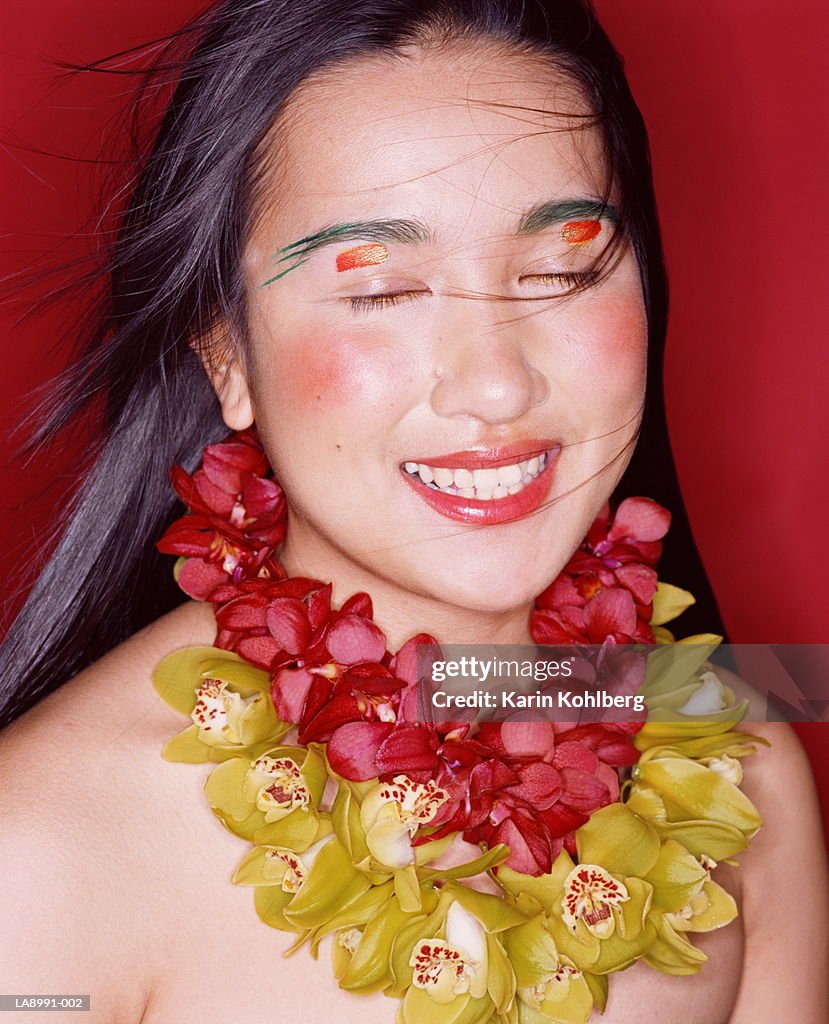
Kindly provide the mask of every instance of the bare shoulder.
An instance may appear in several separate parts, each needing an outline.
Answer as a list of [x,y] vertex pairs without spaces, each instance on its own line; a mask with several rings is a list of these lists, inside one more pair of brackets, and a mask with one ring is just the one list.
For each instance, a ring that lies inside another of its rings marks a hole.
[[[95,736],[95,747],[115,742],[121,730],[140,728],[142,722],[152,727],[159,708],[163,708],[150,686],[152,671],[159,660],[172,650],[196,644],[211,644],[216,626],[209,605],[187,602],[137,633],[66,684],[51,694],[0,734],[0,758],[4,750],[25,748],[28,744],[48,741],[68,744]],[[169,721],[179,720],[174,712],[166,712]]]
[[748,850],[740,856],[746,948],[741,987],[731,1024],[746,1024],[759,1020],[796,1020],[801,1024],[823,1024],[829,1010],[826,963],[829,934],[827,927],[827,905],[829,890],[824,836],[815,785],[809,761],[793,729],[786,723],[745,723],[740,729],[765,739],[771,746],[758,748],[758,753],[745,761],[744,790],[756,805],[764,823]]
[[213,641],[212,618],[202,607],[189,603],[152,624],[84,671],[0,733],[0,871],[6,882],[0,915],[0,956],[9,991],[40,993],[91,993],[91,1022],[134,1024],[141,1019],[153,974],[154,943],[164,929],[163,916],[149,911],[168,875],[174,883],[177,809],[182,805],[176,786],[198,787],[200,780],[185,773],[190,766],[165,764],[158,754],[165,739],[184,726],[182,718],[163,705],[151,687],[151,672],[160,658],[176,648]]

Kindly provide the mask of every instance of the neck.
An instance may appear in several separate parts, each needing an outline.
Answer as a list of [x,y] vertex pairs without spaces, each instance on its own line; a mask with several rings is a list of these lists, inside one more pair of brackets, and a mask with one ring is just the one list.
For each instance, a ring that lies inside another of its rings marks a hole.
[[528,626],[532,602],[508,610],[484,611],[463,607],[443,601],[430,595],[412,591],[353,561],[317,535],[309,536],[299,523],[291,521],[286,542],[280,554],[280,560],[289,576],[311,577],[333,584],[333,606],[338,607],[355,592],[367,592],[372,599],[375,621],[386,635],[389,650],[397,650],[416,633],[429,633],[443,643],[532,643]]

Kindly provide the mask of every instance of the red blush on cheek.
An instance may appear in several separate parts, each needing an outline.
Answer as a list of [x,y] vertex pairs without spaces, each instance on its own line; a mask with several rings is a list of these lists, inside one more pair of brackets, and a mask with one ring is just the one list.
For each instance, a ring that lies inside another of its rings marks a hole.
[[368,243],[339,253],[336,258],[336,264],[337,272],[341,272],[362,267],[382,264],[388,260],[388,249],[381,243]]
[[561,230],[561,235],[564,241],[571,245],[583,245],[597,237],[601,230],[601,223],[597,220],[588,220],[584,221],[575,221],[566,223]]
[[291,388],[299,403],[306,407],[313,406],[322,407],[329,403],[340,404],[347,399],[349,391],[349,382],[348,357],[338,346],[329,341],[320,343],[312,347],[301,346],[291,357],[290,365],[286,369],[286,380],[290,382]]
[[327,407],[365,406],[372,409],[387,403],[400,383],[400,360],[393,347],[369,345],[364,339],[354,340],[331,333],[332,335],[308,336],[294,347],[281,368],[282,381],[299,407],[323,410]]

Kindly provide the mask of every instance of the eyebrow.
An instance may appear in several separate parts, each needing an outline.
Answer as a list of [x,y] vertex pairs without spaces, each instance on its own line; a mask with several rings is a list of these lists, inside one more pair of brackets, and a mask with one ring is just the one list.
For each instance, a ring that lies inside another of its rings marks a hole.
[[[355,240],[364,240],[410,244],[423,244],[433,240],[433,234],[424,223],[416,219],[379,219],[334,225],[304,237],[278,250],[274,256],[276,266],[283,265],[281,270],[259,286],[264,287],[278,280],[307,261],[313,253],[327,246]],[[523,235],[536,233],[556,223],[574,218],[597,219],[606,218],[616,223],[617,211],[612,204],[593,198],[545,201],[530,208],[520,218],[516,234]]]
[[332,226],[305,237],[277,251],[274,257],[276,265],[288,263],[279,273],[263,283],[262,288],[276,281],[308,260],[313,253],[324,247],[332,244],[365,239],[378,242],[394,242],[408,244],[417,244],[432,241],[432,234],[422,222],[414,219],[393,219],[356,222]]
[[595,220],[605,218],[616,224],[618,220],[617,210],[611,203],[596,199],[575,199],[547,201],[534,206],[524,213],[518,227],[517,234],[533,234],[561,221],[565,221],[577,218],[591,219]]

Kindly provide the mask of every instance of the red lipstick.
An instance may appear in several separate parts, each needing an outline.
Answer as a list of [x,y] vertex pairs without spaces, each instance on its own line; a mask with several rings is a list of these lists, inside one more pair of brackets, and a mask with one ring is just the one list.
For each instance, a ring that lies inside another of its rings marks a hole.
[[[499,446],[482,446],[458,452],[420,458],[402,463],[401,471],[408,484],[423,501],[436,511],[453,520],[480,525],[491,525],[513,521],[525,517],[539,508],[548,496],[561,447],[553,441],[536,439]],[[500,474],[497,484],[493,483],[494,473],[477,474],[474,485],[472,475],[476,470],[491,471],[514,465],[515,482],[502,483]],[[454,477],[454,470],[466,471],[459,481]],[[496,495],[496,491],[506,492],[512,488],[517,492]],[[484,497],[477,497],[478,490],[484,490]],[[519,474],[519,462],[524,465]]]

